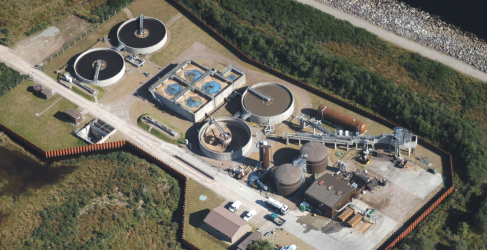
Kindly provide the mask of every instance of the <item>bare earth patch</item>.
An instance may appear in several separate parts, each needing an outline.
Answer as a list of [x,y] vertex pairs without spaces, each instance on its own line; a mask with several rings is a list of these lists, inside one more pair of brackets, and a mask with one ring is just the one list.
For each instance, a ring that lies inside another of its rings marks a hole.
[[41,63],[44,59],[61,49],[63,45],[84,33],[87,29],[91,27],[91,24],[81,18],[72,15],[64,19],[36,35],[27,38],[18,42],[13,50],[15,54],[31,64],[34,65]]

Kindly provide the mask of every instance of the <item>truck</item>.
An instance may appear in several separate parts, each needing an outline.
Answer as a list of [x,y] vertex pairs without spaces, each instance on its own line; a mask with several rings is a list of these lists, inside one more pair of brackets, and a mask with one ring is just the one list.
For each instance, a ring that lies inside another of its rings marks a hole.
[[269,197],[266,202],[272,207],[278,210],[284,215],[288,213],[289,211],[289,209],[287,205],[285,205],[270,197]]
[[283,218],[274,213],[271,216],[271,217],[276,225],[281,226],[283,226],[286,222],[287,221]]

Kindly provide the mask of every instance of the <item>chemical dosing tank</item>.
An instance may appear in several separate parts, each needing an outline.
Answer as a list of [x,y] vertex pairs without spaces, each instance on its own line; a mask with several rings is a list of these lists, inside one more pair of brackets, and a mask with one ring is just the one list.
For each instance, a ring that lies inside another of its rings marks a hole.
[[311,174],[317,174],[321,173],[325,171],[328,165],[328,148],[320,142],[309,142],[303,145],[300,151],[301,155],[308,154],[307,163],[307,172]]
[[332,108],[322,103],[317,110],[318,114],[321,118],[332,122],[333,123],[341,126],[347,130],[354,132],[358,132],[361,134],[365,133],[367,129],[367,124],[361,121],[343,113]]
[[293,193],[300,188],[302,183],[303,173],[299,167],[295,167],[289,163],[288,164],[284,164],[280,166],[275,170],[274,174],[274,178],[278,194],[283,196],[287,196]]

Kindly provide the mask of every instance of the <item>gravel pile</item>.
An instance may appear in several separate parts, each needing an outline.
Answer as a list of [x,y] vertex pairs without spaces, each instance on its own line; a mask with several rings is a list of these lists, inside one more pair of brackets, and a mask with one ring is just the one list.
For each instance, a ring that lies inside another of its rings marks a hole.
[[429,46],[461,60],[477,68],[482,71],[487,72],[487,64],[486,60],[487,50],[487,45],[485,41],[476,37],[472,34],[468,34],[460,30],[452,25],[440,20],[438,16],[431,16],[427,13],[416,9],[403,3],[393,0],[318,0],[347,13],[363,19],[424,45]]

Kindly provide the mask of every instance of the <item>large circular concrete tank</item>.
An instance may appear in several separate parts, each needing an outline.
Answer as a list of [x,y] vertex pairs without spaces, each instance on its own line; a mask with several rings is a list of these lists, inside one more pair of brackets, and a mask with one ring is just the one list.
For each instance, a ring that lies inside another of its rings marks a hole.
[[[152,53],[162,48],[165,44],[167,40],[167,30],[165,26],[162,22],[155,18],[144,16],[140,16],[126,21],[120,26],[117,32],[117,36],[119,43],[125,43],[125,51],[136,54]],[[144,32],[140,33],[140,18],[143,18],[143,31]]]
[[302,155],[304,154],[308,155],[307,162],[307,172],[311,174],[317,174],[321,173],[325,171],[328,165],[328,148],[320,142],[309,142],[302,146],[300,151]]
[[[284,85],[273,82],[263,82],[252,85],[250,91],[248,87],[242,95],[241,101],[243,114],[250,113],[250,121],[254,123],[274,125],[280,123],[290,117],[294,111],[294,98],[291,91],[286,87]],[[265,101],[259,93],[270,99],[269,101]]]
[[330,121],[335,124],[342,126],[344,128],[353,132],[358,132],[361,134],[365,133],[367,129],[367,124],[361,121],[334,109],[322,103],[317,110],[319,116],[323,119]]
[[278,194],[284,196],[290,195],[301,187],[303,175],[302,171],[299,167],[295,167],[289,163],[288,164],[284,164],[280,166],[275,170],[274,174],[274,178]]

